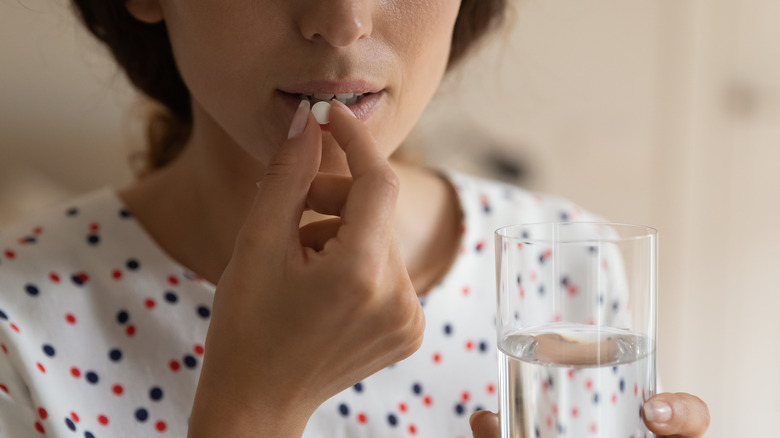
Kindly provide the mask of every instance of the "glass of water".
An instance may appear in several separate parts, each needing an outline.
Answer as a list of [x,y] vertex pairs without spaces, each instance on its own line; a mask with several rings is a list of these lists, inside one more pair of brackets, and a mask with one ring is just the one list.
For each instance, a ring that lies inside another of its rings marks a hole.
[[497,335],[499,351],[500,413],[502,438],[592,437],[597,438],[636,438],[653,437],[642,422],[642,404],[656,392],[655,362],[657,273],[657,230],[643,226],[605,223],[538,223],[504,227],[496,231]]

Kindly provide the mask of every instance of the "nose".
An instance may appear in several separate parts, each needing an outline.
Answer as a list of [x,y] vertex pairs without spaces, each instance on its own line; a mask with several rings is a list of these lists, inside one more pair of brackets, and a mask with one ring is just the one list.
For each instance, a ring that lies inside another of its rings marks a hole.
[[306,39],[316,42],[322,41],[332,46],[341,48],[346,47],[361,39],[371,35],[372,29],[373,0],[313,0],[304,3],[299,24],[301,33]]

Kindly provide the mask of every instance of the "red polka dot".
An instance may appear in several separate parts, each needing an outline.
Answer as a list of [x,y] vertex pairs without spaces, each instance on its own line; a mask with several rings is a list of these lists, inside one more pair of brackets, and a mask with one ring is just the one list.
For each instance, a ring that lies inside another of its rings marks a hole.
[[634,387],[634,392],[635,396],[638,395],[638,386],[636,383]]
[[20,332],[20,330],[16,324],[12,323],[11,322],[10,326],[12,330],[18,333]]
[[525,296],[525,291],[523,287],[520,287],[519,291],[519,295],[522,300]]
[[428,395],[424,397],[423,402],[426,406],[432,406],[433,401],[431,396]]
[[82,284],[87,282],[89,281],[89,277],[86,273],[82,272],[81,272],[76,275]]
[[169,364],[169,368],[174,372],[179,370],[181,366],[179,362],[175,360],[171,360]]
[[468,296],[470,293],[470,288],[467,286],[462,289],[462,293],[464,296]]
[[77,321],[75,316],[73,314],[69,313],[65,315],[65,319],[67,323],[72,324],[70,325],[76,324]]
[[122,278],[122,272],[119,270],[117,269],[112,271],[112,275],[111,273],[113,279],[118,280]]
[[571,370],[568,370],[567,374],[570,379],[573,379],[575,376],[575,370],[573,369],[569,369]]
[[159,432],[162,432],[166,431],[167,427],[167,424],[163,421],[157,421],[155,425],[155,429]]
[[4,345],[6,344],[0,344],[0,347],[5,354],[8,354],[8,350],[6,346]]
[[594,434],[597,433],[598,429],[597,424],[593,423],[590,426],[590,432]]
[[576,408],[572,408],[571,413],[572,417],[578,417],[579,412],[578,408],[574,407]]
[[407,411],[407,405],[404,403],[400,403],[399,406],[399,411],[402,413],[406,413]]
[[76,378],[79,378],[81,375],[81,373],[79,369],[75,367],[72,367],[70,370],[71,375]]
[[471,351],[473,349],[474,345],[473,341],[470,340],[466,342],[465,348],[469,351]]
[[155,307],[156,303],[153,299],[149,298],[147,298],[144,303],[145,307],[149,309],[151,309]]
[[126,329],[126,335],[129,336],[134,336],[136,330],[134,326],[135,325],[129,325]]
[[417,429],[415,425],[414,424],[410,424],[408,428],[410,434],[412,435],[416,435],[417,431]]
[[6,393],[9,393],[8,387],[3,384],[0,384],[0,390],[1,390]]
[[48,416],[48,414],[46,410],[42,407],[41,406],[38,410],[38,413],[41,419],[45,420]]
[[168,282],[172,285],[178,285],[179,282],[178,278],[172,275],[168,277]]
[[591,390],[593,388],[593,384],[592,380],[588,379],[585,384],[587,390]]
[[45,367],[39,362],[37,362],[36,365],[39,370],[43,373],[47,372],[46,371]]
[[470,394],[468,391],[464,391],[461,395],[461,400],[464,402],[468,402],[470,399]]
[[92,223],[91,223],[89,227],[91,231],[98,231],[100,227],[98,223],[94,222]]
[[109,420],[107,416],[101,414],[101,415],[98,416],[97,419],[100,425],[107,426],[109,422]]
[[488,384],[486,388],[488,394],[494,394],[496,389],[494,384]]
[[44,434],[45,432],[43,425],[40,422],[36,421],[35,424],[35,428],[39,433]]
[[437,364],[441,362],[442,358],[441,354],[437,352],[433,356],[433,362]]
[[552,428],[553,422],[551,415],[546,418],[546,424],[548,428]]
[[15,254],[14,252],[10,250],[6,250],[4,253],[6,257],[10,259],[14,259],[15,258]]
[[123,394],[123,388],[121,385],[117,384],[116,384],[112,387],[112,391],[115,395],[119,395],[118,396]]
[[61,282],[60,281],[60,279],[59,275],[53,272],[49,274],[49,278],[52,282],[57,283]]
[[479,241],[476,246],[476,251],[481,251],[483,250],[485,246],[485,242],[483,241]]
[[613,393],[611,399],[612,403],[615,404],[617,403],[617,394]]
[[366,424],[368,420],[367,421],[367,417],[365,413],[359,413],[357,417],[357,421],[361,424]]
[[551,407],[551,410],[554,415],[557,415],[558,413],[558,406],[557,404],[553,404]]
[[80,419],[78,415],[74,412],[71,412],[70,415],[71,419],[76,423],[79,423]]
[[577,295],[579,291],[578,287],[575,285],[571,284],[567,287],[567,291],[570,297],[571,295],[572,297]]
[[198,344],[197,343],[194,347],[194,352],[199,355],[203,355],[205,351],[204,347],[202,345]]
[[41,226],[37,226],[32,230],[33,234],[40,235],[42,233],[43,229]]

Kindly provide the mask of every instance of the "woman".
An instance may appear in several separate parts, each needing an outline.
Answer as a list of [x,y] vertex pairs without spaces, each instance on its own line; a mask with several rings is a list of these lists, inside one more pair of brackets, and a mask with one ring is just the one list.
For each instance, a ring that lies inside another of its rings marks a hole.
[[[168,124],[152,144],[148,175],[122,191],[102,190],[43,213],[3,232],[1,243],[7,248],[0,270],[3,354],[0,358],[0,435],[145,436],[164,433],[180,436],[462,436],[468,432],[468,412],[495,408],[494,310],[490,232],[508,222],[550,220],[560,215],[589,217],[568,202],[453,173],[441,174],[388,159],[412,128],[447,70],[503,13],[504,1],[240,0],[227,3],[214,0],[74,1],[89,30],[107,44],[134,84],[169,110]],[[660,394],[644,407],[649,429],[670,436],[702,436],[707,426],[706,405],[691,395]],[[329,126],[320,126],[309,110],[311,103],[336,97],[348,105],[332,101]],[[493,413],[473,416],[476,436],[497,436]]]

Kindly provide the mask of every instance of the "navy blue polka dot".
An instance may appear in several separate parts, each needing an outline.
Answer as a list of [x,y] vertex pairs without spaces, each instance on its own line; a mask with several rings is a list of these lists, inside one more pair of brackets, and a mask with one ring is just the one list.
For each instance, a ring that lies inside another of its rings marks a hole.
[[565,222],[569,221],[569,214],[565,212],[561,212],[559,216],[561,221]]
[[6,313],[1,310],[0,311],[0,319],[7,320],[8,320],[8,318],[6,314]]
[[43,345],[43,350],[46,355],[51,357],[55,356],[55,349],[50,345],[47,344]]
[[36,296],[39,294],[39,290],[35,285],[29,284],[25,286],[25,290],[27,293],[28,294],[32,296]]
[[619,309],[619,304],[620,304],[618,300],[615,300],[612,304],[612,308],[614,311],[618,311]]
[[174,292],[168,291],[164,294],[164,296],[165,300],[172,304],[176,303],[178,301],[178,297]]
[[149,415],[147,410],[143,408],[138,408],[135,412],[135,417],[139,422],[143,422],[147,420]]
[[339,405],[339,411],[341,415],[346,417],[347,416],[349,415],[349,409],[347,405],[343,403]]
[[132,217],[132,213],[128,210],[123,208],[119,210],[119,216],[124,219],[126,219]]
[[183,360],[185,365],[189,368],[195,368],[197,365],[197,359],[191,355],[186,355]]
[[538,427],[539,426],[535,427],[535,437],[538,438],[540,437],[540,431]]
[[96,245],[100,242],[100,238],[99,236],[94,234],[91,234],[87,236],[87,242],[91,245]]
[[354,390],[358,392],[362,392],[363,390],[363,385],[360,381],[353,386]]
[[109,356],[112,361],[116,362],[122,359],[122,354],[121,350],[117,349],[113,349],[109,352]]
[[521,275],[517,275],[517,284],[520,285],[522,284],[522,277]]
[[77,216],[79,211],[78,208],[73,207],[66,210],[66,215],[69,216]]
[[205,318],[208,318],[210,315],[210,309],[205,306],[200,306],[197,308],[197,312],[201,317]]
[[74,423],[70,418],[66,418],[65,421],[65,422],[67,426],[70,430],[75,432],[76,431],[76,427]]
[[539,285],[538,291],[539,295],[544,295],[545,293],[545,289],[544,285]]
[[397,417],[393,414],[389,414],[387,417],[387,420],[390,426],[394,427],[397,426],[398,422],[398,421]]
[[87,431],[85,431],[84,437],[87,438],[95,438],[95,437],[91,432]]
[[93,371],[90,371],[86,373],[86,378],[90,383],[95,384],[99,381],[99,378],[97,374]]
[[462,416],[465,412],[465,407],[461,404],[459,403],[455,405],[455,413],[460,416],[461,414]]
[[140,263],[135,259],[128,259],[126,263],[126,265],[127,269],[132,270],[136,270],[140,267]]
[[482,405],[477,405],[474,410],[474,412],[476,412],[484,410],[484,407],[480,406]]
[[530,237],[530,233],[529,235],[528,231],[523,231],[521,235],[523,237],[521,238],[528,239]]
[[127,311],[122,310],[118,312],[117,317],[117,321],[121,324],[123,324],[127,322],[129,318],[129,315]]
[[157,387],[154,387],[150,389],[149,395],[152,400],[157,401],[161,400],[163,397],[163,392],[161,388]]
[[72,282],[77,285],[80,286],[84,284],[84,280],[83,279],[80,275],[76,274],[73,274],[71,277]]
[[488,343],[485,341],[481,341],[479,345],[479,348],[482,353],[487,352],[488,348]]
[[593,402],[596,404],[598,404],[600,400],[600,396],[598,392],[596,392],[593,397]]
[[620,389],[621,392],[625,392],[626,383],[624,378],[621,378],[620,381],[619,385]]
[[413,390],[414,394],[418,395],[422,393],[422,387],[419,383],[415,383],[412,387],[412,392]]
[[444,333],[449,336],[450,335],[451,335],[453,330],[451,324],[445,324],[444,329]]
[[561,284],[564,286],[568,286],[570,282],[569,277],[567,276],[563,276],[561,279]]

